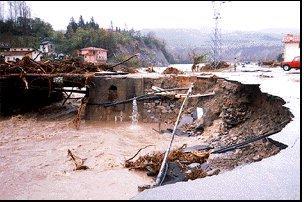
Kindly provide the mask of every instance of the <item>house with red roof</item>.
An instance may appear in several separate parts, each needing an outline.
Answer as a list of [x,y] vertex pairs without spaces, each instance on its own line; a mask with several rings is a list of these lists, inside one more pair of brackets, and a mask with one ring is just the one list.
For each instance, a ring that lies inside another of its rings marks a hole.
[[79,51],[79,55],[83,56],[85,62],[91,62],[95,64],[102,64],[106,63],[107,59],[107,54],[108,50],[100,48],[92,47],[88,47],[84,48]]

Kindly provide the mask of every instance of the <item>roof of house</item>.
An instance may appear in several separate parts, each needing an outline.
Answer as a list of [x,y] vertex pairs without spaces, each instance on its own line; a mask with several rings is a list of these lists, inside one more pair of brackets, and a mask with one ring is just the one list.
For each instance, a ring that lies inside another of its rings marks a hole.
[[22,48],[18,48],[15,49],[18,49],[19,50],[13,50],[14,49],[16,48],[14,48],[11,48],[11,50],[7,51],[4,51],[0,53],[1,55],[8,56],[20,56],[20,55],[24,56],[37,50],[34,49],[26,50],[27,49],[29,48],[23,48],[25,50],[20,50]]
[[82,51],[86,51],[86,50],[88,51],[92,51],[96,50],[97,52],[97,50],[104,51],[108,51],[108,50],[100,48],[94,47],[87,47],[80,50]]
[[297,35],[288,34],[284,36],[283,39],[283,43],[299,43],[300,41],[300,37],[301,36]]
[[0,54],[6,56],[20,56],[20,55],[24,56],[32,52],[33,51],[3,51],[5,52],[1,52]]
[[40,45],[51,44],[53,43],[49,41],[42,41],[40,44]]

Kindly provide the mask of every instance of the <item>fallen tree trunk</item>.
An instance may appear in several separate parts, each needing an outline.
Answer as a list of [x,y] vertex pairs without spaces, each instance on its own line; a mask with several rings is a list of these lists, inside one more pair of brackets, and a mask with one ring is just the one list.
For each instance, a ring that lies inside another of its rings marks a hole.
[[125,60],[114,65],[109,68],[113,68],[126,62],[130,60],[135,57],[138,57],[139,55],[139,53],[138,53],[134,55]]

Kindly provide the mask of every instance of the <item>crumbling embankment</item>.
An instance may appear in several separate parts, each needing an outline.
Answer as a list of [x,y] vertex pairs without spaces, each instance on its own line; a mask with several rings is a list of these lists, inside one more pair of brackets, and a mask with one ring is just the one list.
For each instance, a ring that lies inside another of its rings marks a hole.
[[[288,124],[293,116],[287,108],[283,106],[285,103],[284,99],[261,92],[259,85],[245,84],[213,76],[202,77],[180,76],[168,76],[159,78],[143,78],[143,84],[145,93],[149,93],[153,85],[163,89],[185,88],[192,83],[194,84],[193,95],[206,95],[210,94],[211,96],[195,96],[190,99],[184,110],[183,116],[177,132],[182,136],[196,136],[198,139],[197,145],[206,145],[198,149],[192,149],[191,152],[200,150],[209,153],[201,156],[201,161],[194,160],[182,161],[179,159],[177,164],[176,160],[170,161],[172,170],[172,163],[178,168],[179,172],[193,177],[181,177],[179,180],[193,179],[210,175],[217,174],[222,171],[229,170],[239,165],[256,161],[274,155],[287,146],[270,139],[268,136],[278,132]],[[149,99],[142,101],[141,118],[143,122],[147,122],[160,123],[159,132],[161,136],[171,132],[183,99],[176,98],[177,92],[174,94],[168,94],[158,99]],[[147,170],[148,174],[154,176],[159,172],[161,153],[149,154],[131,162],[126,162],[126,167],[132,169]],[[202,117],[198,116],[198,109],[202,109]],[[196,163],[195,169],[191,168],[193,163]]]

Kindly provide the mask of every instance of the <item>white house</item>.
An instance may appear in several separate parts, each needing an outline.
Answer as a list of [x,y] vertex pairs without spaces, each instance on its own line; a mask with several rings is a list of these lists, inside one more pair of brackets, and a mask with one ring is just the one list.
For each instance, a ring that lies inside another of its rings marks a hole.
[[36,61],[40,61],[42,56],[40,52],[32,48],[10,48],[9,51],[5,51],[0,53],[2,55],[4,55],[5,59],[5,61],[16,61],[17,59],[21,60],[23,57],[28,56]]
[[40,47],[39,50],[43,53],[47,55],[50,55],[55,52],[54,44],[49,41],[44,41],[40,43]]
[[296,56],[300,56],[300,36],[298,35],[286,34],[283,39],[284,47],[284,51],[283,55],[284,61],[292,61]]

